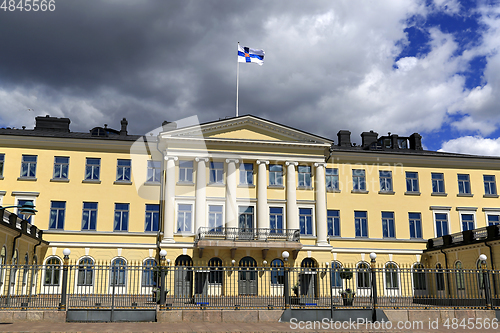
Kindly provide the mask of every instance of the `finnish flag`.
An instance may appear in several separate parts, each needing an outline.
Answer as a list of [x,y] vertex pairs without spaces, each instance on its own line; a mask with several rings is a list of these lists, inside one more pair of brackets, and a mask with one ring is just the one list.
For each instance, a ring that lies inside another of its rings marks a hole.
[[243,47],[238,44],[238,62],[255,63],[260,64],[258,65],[263,65],[264,57],[265,53],[264,50],[253,49],[248,47]]

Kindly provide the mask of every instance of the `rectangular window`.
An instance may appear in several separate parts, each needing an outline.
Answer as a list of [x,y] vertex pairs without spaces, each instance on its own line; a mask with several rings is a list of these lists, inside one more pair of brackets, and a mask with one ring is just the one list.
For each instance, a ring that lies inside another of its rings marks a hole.
[[325,172],[326,176],[326,189],[329,191],[339,191],[339,182],[338,169],[336,168],[326,168]]
[[[29,222],[30,224],[32,220],[32,215],[26,215],[19,213],[20,209],[18,207],[18,212],[17,214],[20,218]],[[32,200],[18,200],[18,205],[22,206],[29,202],[29,203],[34,204],[34,201]]]
[[298,168],[298,187],[311,187],[311,167],[309,166],[299,165]]
[[354,169],[352,170],[353,186],[353,190],[356,191],[366,191],[365,171],[366,170],[361,170]]
[[179,182],[184,182],[193,183],[193,161],[179,161]]
[[96,229],[97,215],[98,203],[96,202],[84,202],[83,204],[82,221],[82,230],[89,231],[95,231]]
[[239,224],[240,232],[252,232],[253,234],[254,220],[254,207],[250,206],[240,206],[239,209]]
[[470,181],[470,176],[467,174],[458,174],[458,182],[459,194],[471,194]]
[[252,185],[253,183],[253,164],[251,163],[241,163],[240,166],[240,184],[245,185]]
[[406,172],[406,186],[407,192],[411,192],[415,193],[419,192],[418,175],[418,173],[416,172]]
[[270,229],[271,229],[270,233],[283,233],[283,208],[281,207],[270,207]]
[[147,182],[159,183],[161,179],[161,161],[155,161],[149,160],[147,164]]
[[126,181],[130,182],[131,180],[131,160],[129,159],[118,159],[117,162],[117,173],[116,180],[119,181]]
[[223,184],[223,173],[224,169],[223,162],[210,162],[209,167],[210,179],[210,183],[214,183]]
[[488,219],[488,225],[499,225],[500,223],[500,215],[487,215]]
[[21,176],[22,177],[30,178],[34,178],[36,177],[36,173],[37,155],[22,155]]
[[484,181],[485,195],[495,195],[497,194],[495,176],[493,175],[484,175],[483,177]]
[[340,214],[339,210],[328,210],[327,213],[327,221],[328,235],[330,236],[339,237],[340,235]]
[[441,237],[449,234],[448,223],[448,215],[445,213],[435,213],[436,229],[436,235],[437,237]]
[[379,171],[380,187],[380,191],[383,192],[391,192],[393,191],[392,182],[392,171]]
[[177,233],[187,232],[191,232],[192,216],[192,205],[190,204],[179,204],[178,206],[177,223]]
[[395,238],[395,228],[394,213],[392,212],[382,212],[382,219],[383,237],[386,238]]
[[159,205],[157,204],[146,204],[145,213],[145,231],[148,232],[157,232],[159,229]]
[[421,214],[419,213],[409,213],[409,222],[410,234],[410,238],[416,238],[421,239],[422,237],[422,231]]
[[283,186],[283,166],[281,165],[275,164],[269,166],[269,185],[272,186]]
[[431,174],[432,182],[432,187],[433,193],[445,193],[444,180],[444,174],[442,173],[433,173]]
[[69,161],[69,157],[57,157],[57,155],[54,159],[54,168],[53,179],[68,179]]
[[223,225],[223,206],[221,205],[209,205],[209,210],[208,222],[210,230],[211,231],[222,231]]
[[471,230],[475,229],[474,228],[474,215],[472,214],[461,214],[462,227],[462,231]]
[[99,180],[100,176],[100,158],[86,158],[85,181],[86,180]]
[[50,218],[49,225],[49,229],[52,229],[63,230],[64,228],[65,206],[66,202],[62,201],[52,201],[51,203]]
[[127,203],[115,203],[114,224],[114,231],[128,231],[129,209],[129,204]]
[[312,209],[310,208],[299,208],[299,214],[300,234],[303,235],[313,235],[312,216]]
[[358,237],[368,237],[367,216],[367,212],[365,211],[355,211],[355,236]]
[[4,164],[5,158],[5,154],[0,154],[0,177],[3,177]]

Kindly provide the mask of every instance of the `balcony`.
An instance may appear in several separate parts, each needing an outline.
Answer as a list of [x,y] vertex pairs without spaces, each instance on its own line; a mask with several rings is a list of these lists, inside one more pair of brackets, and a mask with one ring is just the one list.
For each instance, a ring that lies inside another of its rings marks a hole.
[[298,252],[302,247],[300,240],[300,231],[297,229],[281,229],[259,228],[248,228],[218,227],[214,228],[204,227],[200,227],[198,230],[195,243],[199,250],[206,248],[224,248],[233,250],[245,248],[248,249],[260,249],[264,250],[273,249],[285,249]]

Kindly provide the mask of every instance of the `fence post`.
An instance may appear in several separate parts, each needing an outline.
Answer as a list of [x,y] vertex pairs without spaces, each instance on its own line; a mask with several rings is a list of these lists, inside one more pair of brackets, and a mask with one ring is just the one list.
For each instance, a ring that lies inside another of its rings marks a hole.
[[166,250],[161,250],[160,253],[160,304],[160,308],[164,307],[166,301],[165,288],[165,259],[167,252]]
[[61,301],[59,304],[59,308],[57,308],[61,311],[66,311],[67,292],[68,270],[69,260],[69,256],[71,253],[70,249],[65,248],[63,251],[64,258],[63,263],[63,273],[61,291]]
[[486,264],[487,256],[483,254],[482,253],[479,257],[479,258],[481,262],[481,267],[483,279],[483,285],[485,294],[486,304],[486,308],[491,310],[492,306],[491,297],[491,293],[489,279],[489,273],[487,269],[486,268]]
[[376,258],[377,256],[375,252],[371,252],[373,253],[370,253],[371,265],[371,273],[372,293],[372,306],[373,304],[372,313],[372,320],[373,322],[377,321],[376,313],[378,300],[377,299],[377,292],[376,271]]
[[288,263],[289,253],[288,251],[283,251],[282,253],[282,257],[283,257],[285,262],[284,265],[284,289],[285,309],[291,308],[290,307],[290,297],[289,290],[290,292],[289,283],[289,267]]

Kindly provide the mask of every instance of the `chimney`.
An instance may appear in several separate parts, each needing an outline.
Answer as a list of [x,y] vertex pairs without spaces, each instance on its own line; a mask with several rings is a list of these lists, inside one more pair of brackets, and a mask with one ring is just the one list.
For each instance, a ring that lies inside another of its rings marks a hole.
[[352,147],[351,146],[350,136],[351,132],[347,130],[341,130],[337,133],[338,139],[338,146],[348,147]]
[[364,148],[371,145],[372,143],[377,142],[378,137],[378,133],[377,133],[372,130],[369,131],[371,132],[364,132],[361,134],[362,140],[362,147]]
[[127,134],[127,128],[128,122],[125,117],[121,121],[121,126],[120,135],[122,136],[126,136]]
[[39,116],[35,118],[36,124],[34,130],[39,131],[44,131],[65,132],[70,132],[69,128],[70,120],[69,118],[63,118],[51,117],[47,114],[45,117]]
[[392,148],[395,149],[399,148],[398,141],[398,135],[396,134],[392,134],[391,136]]
[[413,133],[410,137],[409,139],[410,143],[410,149],[415,150],[423,150],[421,142],[422,136],[417,133]]
[[169,131],[173,130],[177,128],[177,124],[175,122],[171,122],[165,121],[162,123],[163,131]]

